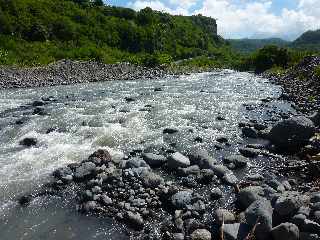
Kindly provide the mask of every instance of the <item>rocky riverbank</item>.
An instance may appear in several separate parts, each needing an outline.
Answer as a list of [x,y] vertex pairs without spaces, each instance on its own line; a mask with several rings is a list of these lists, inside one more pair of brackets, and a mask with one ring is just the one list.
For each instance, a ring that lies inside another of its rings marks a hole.
[[320,109],[320,77],[316,70],[320,65],[320,56],[310,56],[305,58],[298,64],[294,67],[289,69],[283,74],[279,74],[269,73],[263,75],[270,79],[273,83],[278,84],[282,86],[284,90],[283,99],[292,101],[295,103],[295,107],[298,111],[310,114]]
[[[52,182],[46,186],[42,194],[62,194],[70,188],[78,188],[77,209],[83,213],[110,217],[126,224],[130,230],[130,239],[166,239],[181,240],[185,239],[198,240],[225,239],[230,240],[256,239],[261,240],[273,239],[277,240],[320,239],[320,187],[309,183],[320,175],[318,159],[312,161],[294,160],[294,166],[284,165],[285,173],[281,179],[276,173],[281,170],[273,165],[274,171],[264,171],[258,175],[250,175],[244,180],[239,180],[234,173],[238,170],[246,168],[250,161],[260,155],[270,156],[279,152],[287,152],[302,153],[307,149],[315,154],[320,152],[320,141],[317,128],[319,124],[301,116],[282,120],[270,128],[258,124],[240,123],[244,137],[253,139],[265,138],[270,141],[268,145],[250,144],[239,150],[240,154],[226,156],[221,164],[204,149],[197,149],[184,153],[169,149],[157,152],[134,151],[122,159],[114,159],[107,150],[99,149],[82,162],[72,164],[54,171]],[[232,208],[220,208],[219,204],[222,199],[227,198],[227,194],[235,195],[235,201]],[[36,139],[26,139],[19,144],[29,147],[37,144]],[[28,204],[34,196],[23,196],[19,201],[23,205]],[[163,135],[177,134],[178,129],[164,129]],[[299,168],[300,173],[298,177],[288,172]],[[222,138],[217,140],[222,144],[228,144],[228,139]],[[228,193],[221,190],[228,186]]]
[[43,87],[61,85],[68,85],[80,83],[95,82],[102,81],[123,80],[152,79],[162,77],[168,73],[164,70],[159,68],[147,68],[126,63],[112,64],[107,64],[91,61],[82,61],[62,60],[44,67],[26,68],[2,67],[0,69],[0,89],[19,88],[24,88]]

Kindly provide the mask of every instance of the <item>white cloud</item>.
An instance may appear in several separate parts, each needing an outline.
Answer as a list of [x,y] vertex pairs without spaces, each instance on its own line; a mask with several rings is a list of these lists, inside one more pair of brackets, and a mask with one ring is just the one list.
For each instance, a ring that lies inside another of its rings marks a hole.
[[[255,36],[268,37],[278,36],[293,39],[297,37],[304,32],[308,30],[320,29],[320,0],[296,0],[298,4],[295,9],[290,9],[284,8],[280,10],[278,14],[274,13],[272,5],[277,3],[278,0],[202,0],[202,2],[198,0],[154,0],[150,1],[144,0],[137,0],[128,4],[136,10],[149,6],[154,9],[171,13],[172,14],[179,14],[188,15],[200,13],[204,15],[213,17],[218,19],[218,29],[219,33],[226,38],[239,38]],[[190,11],[191,7],[195,7],[199,5],[198,9],[192,12]]]

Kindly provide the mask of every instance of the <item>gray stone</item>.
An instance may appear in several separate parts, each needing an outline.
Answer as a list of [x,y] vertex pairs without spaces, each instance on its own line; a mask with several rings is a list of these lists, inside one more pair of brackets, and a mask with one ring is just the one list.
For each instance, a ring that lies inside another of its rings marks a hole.
[[271,234],[272,234],[274,240],[298,240],[300,236],[300,233],[299,228],[295,225],[291,223],[282,223],[271,230]]
[[258,136],[258,132],[254,129],[250,127],[245,127],[242,129],[242,133],[245,137],[252,138],[257,138]]
[[212,166],[211,170],[213,170],[213,171],[217,177],[221,178],[225,176],[226,174],[231,173],[232,173],[228,168],[223,165],[215,165],[213,166]]
[[101,197],[101,200],[104,205],[108,205],[107,206],[112,204],[113,203],[112,199],[105,194],[104,193]]
[[320,237],[316,234],[305,232],[300,232],[300,240],[320,240]]
[[94,163],[90,162],[85,162],[80,165],[80,166],[75,169],[74,177],[77,179],[82,180],[85,178],[92,176],[96,169],[96,165]]
[[305,219],[304,222],[303,226],[301,228],[303,232],[307,232],[311,233],[320,234],[320,225],[317,223],[308,219]]
[[277,200],[275,204],[274,209],[275,213],[282,218],[287,218],[292,216],[296,214],[298,210],[303,204],[302,200],[297,196],[280,196]]
[[248,159],[245,157],[241,155],[231,155],[233,156],[229,156],[225,158],[224,157],[224,162],[227,164],[234,164],[235,168],[241,168],[246,167],[248,163]]
[[251,205],[254,201],[261,199],[264,195],[264,190],[262,187],[258,186],[249,186],[249,187],[242,189],[237,196],[237,201],[241,208],[245,209]]
[[94,201],[89,201],[83,204],[83,210],[86,212],[88,212],[96,210],[97,206],[98,206],[96,202]]
[[166,163],[167,162],[167,158],[165,156],[161,155],[159,155],[151,153],[146,153],[142,154],[143,159],[147,162],[146,163],[150,165],[151,167],[156,168],[160,167]]
[[178,152],[174,152],[176,153],[171,154],[168,159],[168,167],[172,169],[176,169],[180,167],[184,168],[190,166],[190,162],[189,158],[185,156]]
[[232,224],[225,224],[222,229],[224,235],[224,239],[227,240],[241,240],[245,239],[248,235],[250,230],[249,226],[243,223],[236,223]]
[[160,176],[150,171],[143,171],[140,176],[142,179],[143,183],[145,187],[154,188],[155,188],[164,183],[164,179]]
[[236,185],[239,181],[237,177],[232,173],[228,173],[224,175],[222,179],[225,183],[232,186]]
[[218,209],[214,212],[213,216],[217,224],[220,225],[224,222],[226,224],[234,223],[235,221],[235,217],[233,213],[225,209]]
[[318,111],[316,112],[310,116],[310,120],[316,125],[314,126],[320,126],[320,111]]
[[135,168],[148,168],[149,166],[144,160],[137,158],[133,158],[129,160],[124,162],[124,169]]
[[272,128],[269,134],[269,138],[272,142],[274,144],[278,147],[291,150],[294,150],[294,148],[298,148],[306,144],[310,138],[314,135],[315,131],[315,126],[313,122],[309,119],[300,115],[299,117],[294,117],[280,121]]
[[311,203],[313,203],[320,202],[320,193],[316,192],[317,193],[313,193],[311,196],[311,200],[310,198]]
[[172,205],[177,209],[183,209],[185,208],[192,203],[193,197],[193,192],[191,191],[180,191],[172,196],[171,199]]
[[215,165],[218,162],[213,158],[212,158],[206,150],[201,149],[199,150],[195,150],[191,152],[188,156],[190,160],[192,165],[197,165],[202,169],[211,169],[211,167]]
[[273,209],[271,205],[270,201],[269,201],[265,199],[261,199],[252,203],[245,212],[245,216],[246,222],[249,226],[253,227],[258,223],[259,223],[256,228],[256,236],[258,240],[262,240],[269,239],[269,234],[272,228],[272,221]]
[[296,225],[300,228],[303,226],[305,218],[306,219],[307,219],[305,215],[301,214],[296,214],[298,215],[293,216],[291,220],[292,223]]
[[254,158],[260,155],[261,153],[261,151],[257,149],[249,148],[239,148],[239,151],[243,156],[251,158]]
[[172,235],[173,239],[174,240],[184,240],[185,238],[184,239],[184,234],[182,233],[175,233]]
[[246,178],[250,181],[263,181],[264,179],[264,177],[262,175],[258,174],[253,174],[255,175],[250,175]]
[[142,230],[144,226],[144,221],[140,214],[138,213],[134,213],[130,211],[126,212],[126,217],[125,215],[127,223],[134,229],[137,230]]
[[223,197],[223,192],[218,188],[215,188],[211,189],[211,191],[210,196],[212,200],[217,200]]
[[186,168],[179,168],[178,170],[178,174],[181,176],[198,175],[200,174],[200,169],[198,165],[194,165]]
[[210,240],[212,239],[211,234],[208,230],[204,229],[199,229],[195,230],[191,235],[190,234],[191,240]]

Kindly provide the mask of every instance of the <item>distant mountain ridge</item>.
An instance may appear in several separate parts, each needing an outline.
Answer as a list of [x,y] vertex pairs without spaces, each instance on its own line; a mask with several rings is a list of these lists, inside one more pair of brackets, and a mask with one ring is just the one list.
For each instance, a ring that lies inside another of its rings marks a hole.
[[238,51],[242,53],[250,53],[262,48],[267,45],[275,45],[283,47],[287,46],[291,43],[288,41],[284,40],[280,38],[270,38],[266,39],[228,39],[228,41],[233,48]]

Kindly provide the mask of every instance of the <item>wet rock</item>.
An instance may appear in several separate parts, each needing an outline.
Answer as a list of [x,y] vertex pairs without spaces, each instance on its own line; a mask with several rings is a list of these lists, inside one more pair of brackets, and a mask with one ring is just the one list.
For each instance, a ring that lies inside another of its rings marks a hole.
[[189,158],[185,156],[178,152],[176,152],[172,154],[168,157],[168,167],[172,169],[176,169],[180,167],[184,168],[190,166],[190,162]]
[[32,105],[33,106],[35,107],[44,106],[46,103],[42,101],[37,100],[33,102]]
[[178,168],[178,175],[181,176],[197,175],[200,175],[200,169],[198,165],[194,165],[186,168]]
[[195,230],[191,235],[190,234],[191,240],[210,240],[212,239],[211,234],[208,230],[204,229],[199,229]]
[[304,232],[300,232],[300,240],[320,240],[320,236],[319,236],[316,234]]
[[88,160],[94,162],[95,164],[100,166],[104,164],[107,164],[112,161],[112,158],[110,154],[107,150],[99,149],[89,156]]
[[283,223],[279,225],[271,230],[271,234],[272,234],[274,240],[285,240],[283,239],[290,240],[298,240],[300,236],[299,228],[295,225],[291,223]]
[[54,177],[63,181],[67,182],[72,181],[73,177],[73,173],[71,169],[68,167],[63,167],[65,168],[60,168],[54,171],[53,174]]
[[83,205],[83,209],[82,210],[86,212],[96,211],[95,210],[97,209],[98,205],[96,201],[87,201],[89,202],[85,202]]
[[310,116],[310,120],[316,125],[314,126],[320,126],[320,111],[318,111],[316,112]]
[[44,108],[40,107],[36,107],[33,112],[33,115],[39,115],[43,116],[47,114]]
[[215,173],[210,169],[202,169],[200,172],[199,182],[203,184],[210,184],[216,177]]
[[302,198],[301,200],[299,197],[300,196],[280,196],[277,200],[274,207],[274,211],[277,216],[282,219],[287,219],[291,217],[296,214],[298,210],[303,204]]
[[125,219],[128,225],[132,227],[134,229],[139,231],[143,229],[144,227],[144,221],[140,214],[138,213],[134,213],[130,211],[127,211],[125,217]]
[[188,156],[192,165],[197,165],[202,169],[209,169],[217,163],[217,161],[209,155],[209,154],[206,150],[200,149],[198,150],[193,150]]
[[272,142],[274,144],[278,147],[284,150],[289,151],[295,151],[301,147],[307,144],[310,138],[314,135],[315,131],[315,126],[313,122],[309,119],[305,117],[301,116],[299,117],[295,117],[284,120],[277,123],[271,130],[269,134],[269,138]]
[[304,215],[302,214],[298,214],[294,216],[293,216],[291,220],[289,221],[291,222],[300,228],[303,226],[305,218],[306,219],[308,218]]
[[132,102],[136,101],[135,98],[131,97],[125,97],[125,101],[129,103]]
[[18,199],[18,203],[22,206],[26,206],[30,204],[30,203],[33,199],[32,195],[25,195],[23,196]]
[[311,203],[315,203],[320,202],[320,193],[318,192],[314,193],[311,195],[310,201]]
[[92,176],[95,174],[96,166],[94,163],[90,162],[85,162],[80,165],[80,166],[75,169],[74,177],[78,180],[83,180]]
[[264,177],[262,175],[258,174],[253,174],[255,175],[250,175],[246,178],[250,181],[263,181],[264,179]]
[[220,178],[223,178],[225,175],[230,173],[231,171],[223,165],[215,165],[211,167],[211,169],[215,174],[217,176]]
[[213,200],[217,200],[223,197],[223,192],[218,188],[213,188],[212,190],[211,188],[210,194],[210,198]]
[[232,224],[225,224],[222,230],[224,235],[224,239],[227,240],[242,240],[246,238],[248,236],[250,229],[247,224],[241,223],[236,223]]
[[149,166],[145,161],[139,158],[131,158],[133,159],[129,159],[129,160],[124,162],[124,169],[137,168],[148,168]]
[[101,202],[105,205],[107,206],[112,204],[113,203],[112,199],[105,194],[104,193],[101,197]]
[[213,216],[215,220],[215,222],[219,225],[221,225],[223,222],[223,220],[225,224],[229,224],[235,222],[235,218],[234,214],[229,211],[225,209],[218,209],[214,212]]
[[150,171],[144,171],[140,176],[142,179],[144,186],[148,188],[155,188],[164,183],[164,179],[158,175]]
[[258,186],[251,186],[241,190],[237,196],[237,202],[241,208],[245,209],[251,205],[251,204],[257,200],[262,199],[260,198],[264,197],[264,190],[262,187]]
[[245,157],[254,158],[258,156],[259,156],[260,152],[261,154],[260,150],[252,148],[239,148],[239,152]]
[[38,142],[39,141],[35,138],[25,138],[19,142],[20,145],[28,147],[36,146]]
[[192,203],[193,197],[193,192],[191,191],[181,191],[175,194],[171,197],[171,202],[173,206],[177,209],[183,209],[185,208]]
[[173,134],[178,132],[179,130],[171,128],[166,128],[163,130],[163,134]]
[[222,179],[224,182],[225,183],[229,185],[234,186],[239,182],[238,178],[232,173],[229,173],[225,174],[222,178]]
[[240,155],[231,155],[233,156],[229,156],[225,158],[224,157],[224,162],[229,165],[231,164],[233,165],[235,169],[240,168],[246,167],[248,162],[248,159]]
[[155,90],[153,91],[158,92],[163,91],[162,88],[158,87],[157,87],[153,89]]
[[314,233],[319,235],[320,233],[320,225],[317,223],[308,219],[305,219],[304,222],[303,226],[300,228],[302,228],[302,232]]
[[156,168],[163,166],[167,161],[167,158],[162,155],[159,155],[151,153],[146,153],[142,154],[143,159],[151,166],[151,167]]
[[252,138],[257,138],[258,136],[258,132],[254,129],[249,127],[245,127],[242,129],[242,133],[245,137]]
[[222,143],[227,143],[229,141],[228,138],[224,137],[220,137],[216,139],[217,142]]
[[270,239],[269,235],[272,228],[272,219],[273,209],[271,205],[270,201],[269,201],[265,199],[261,199],[252,203],[245,212],[245,216],[246,222],[249,226],[253,227],[258,223],[259,223],[256,228],[256,236],[258,240],[263,240]]
[[173,239],[174,240],[184,240],[185,238],[184,234],[182,233],[174,233],[172,237]]

